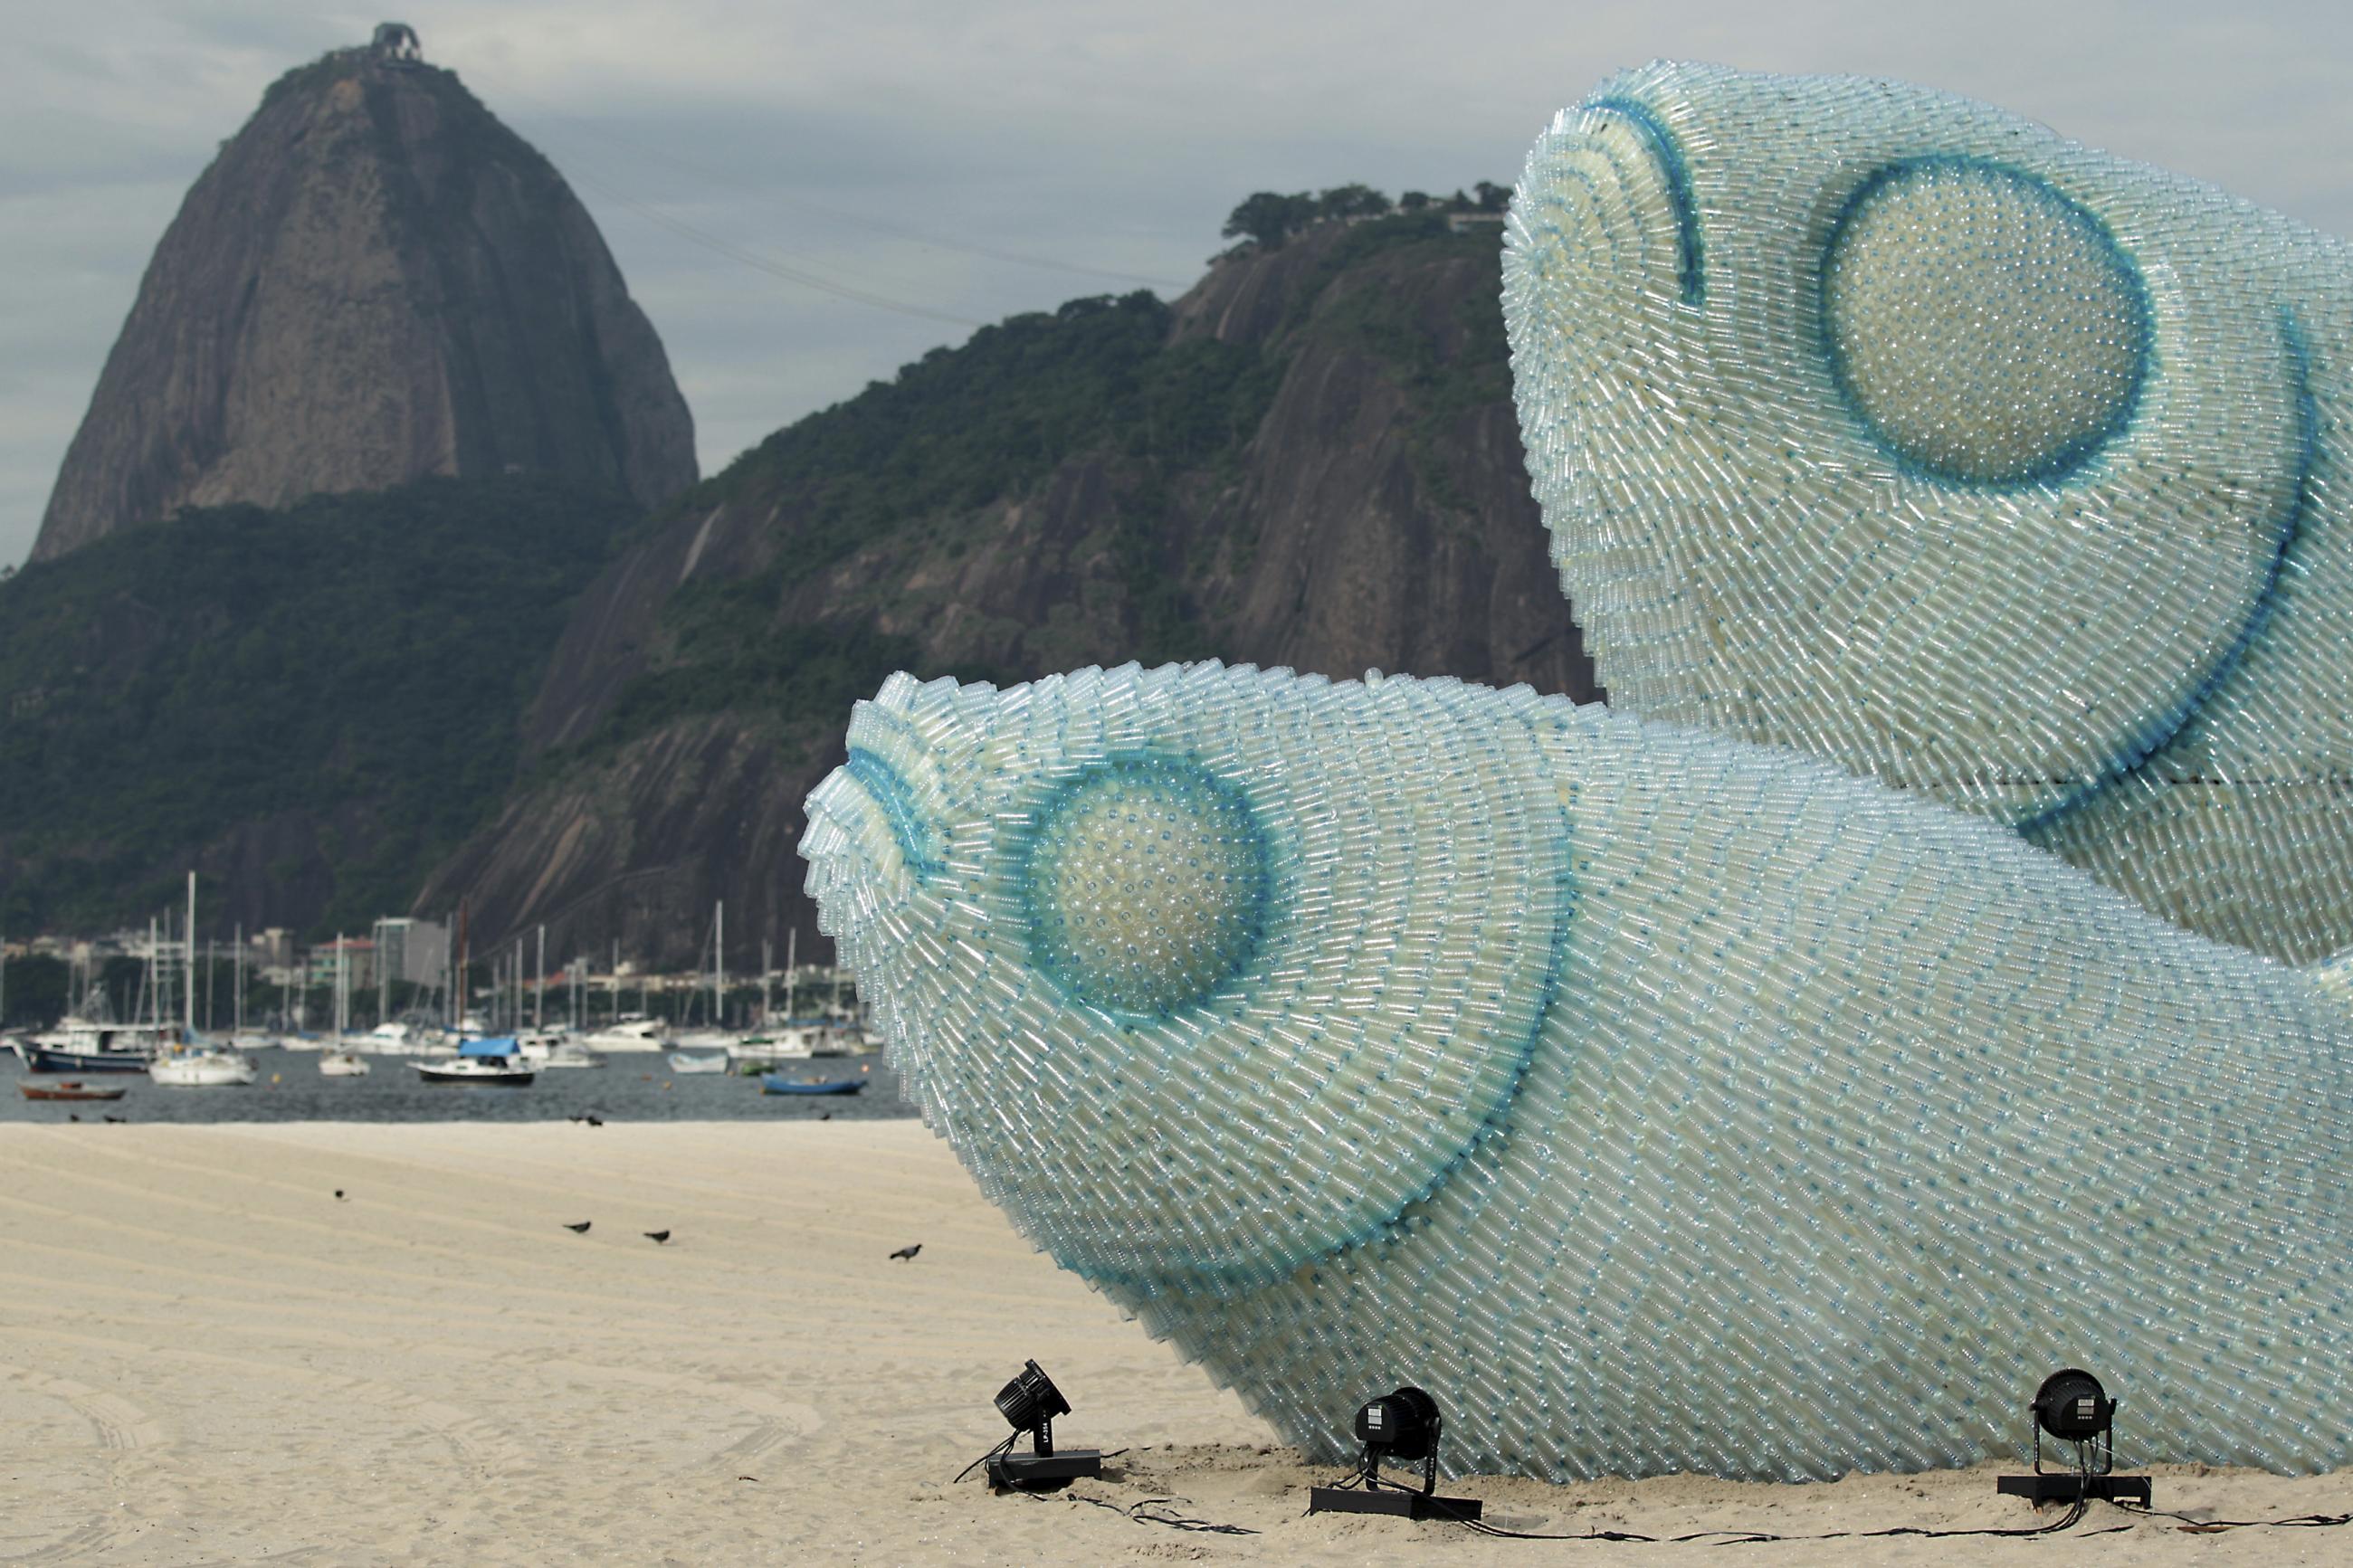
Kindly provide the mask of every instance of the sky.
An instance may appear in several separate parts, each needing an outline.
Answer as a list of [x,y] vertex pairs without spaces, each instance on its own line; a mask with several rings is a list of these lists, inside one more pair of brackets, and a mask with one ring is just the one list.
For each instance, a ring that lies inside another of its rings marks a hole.
[[[842,4],[493,0],[401,3],[429,61],[450,68],[572,181],[660,336],[693,415],[706,474],[777,426],[844,398],[975,325],[1081,295],[1148,287],[1171,299],[1198,278],[1228,212],[1248,193],[1365,183],[1389,192],[1511,183],[1534,136],[1608,71],[1668,56],[1778,71],[1861,71],[1962,92],[2037,118],[2073,138],[2204,179],[2329,232],[2353,233],[2353,7],[2328,5],[1861,0],[1656,0],[1622,5],[1364,0],[1344,5],[1235,0],[1117,6],[1058,0]],[[25,557],[60,462],[153,247],[186,189],[279,74],[331,48],[364,42],[388,13],[244,0],[84,0],[72,5],[10,6],[0,98],[0,565]],[[777,276],[781,268],[903,307],[888,309]]]

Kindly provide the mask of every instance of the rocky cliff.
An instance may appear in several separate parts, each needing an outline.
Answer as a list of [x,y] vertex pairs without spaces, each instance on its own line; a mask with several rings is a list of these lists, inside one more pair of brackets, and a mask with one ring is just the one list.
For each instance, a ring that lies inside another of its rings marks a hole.
[[651,326],[634,302],[588,215],[545,159],[499,122],[449,72],[367,48],[336,51],[281,79],[191,189],[156,250],[57,481],[33,555],[51,559],[121,528],[170,516],[181,507],[245,502],[277,508],[315,492],[374,489],[423,476],[537,472],[625,489],[645,505],[669,499],[696,479],[691,417]]
[[1374,667],[1593,697],[1592,671],[1548,561],[1511,408],[1493,234],[1453,235],[1435,217],[1311,230],[1277,251],[1225,260],[1173,308],[1142,295],[1008,321],[771,438],[683,500],[585,592],[525,721],[533,782],[431,879],[419,906],[438,910],[468,896],[485,937],[546,921],[559,942],[691,958],[713,900],[723,898],[737,963],[797,928],[804,957],[821,952],[795,855],[804,795],[838,761],[849,707],[893,668],[1010,681],[1094,662],[1214,657],[1350,677]]

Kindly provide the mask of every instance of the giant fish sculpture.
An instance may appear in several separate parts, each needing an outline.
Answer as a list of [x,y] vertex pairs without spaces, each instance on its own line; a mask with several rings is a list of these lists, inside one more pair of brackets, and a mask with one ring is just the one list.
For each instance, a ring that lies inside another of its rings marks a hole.
[[2076,144],[2014,114],[1898,83],[1848,78],[1782,78],[1666,63],[1617,78],[1562,116],[1532,150],[1506,230],[1504,308],[1525,447],[1561,574],[1613,704],[1800,751],[1999,819],[2176,923],[2299,964],[2353,946],[2353,495],[2347,483],[2353,248],[2201,184]]
[[1026,1236],[1227,1384],[1313,1458],[1338,1459],[1360,1401],[1409,1380],[1442,1402],[1451,1467],[1567,1478],[1684,1470],[1785,1479],[1964,1464],[2020,1447],[2024,1400],[2047,1372],[2084,1364],[2122,1394],[2118,1455],[2312,1470],[2353,1461],[2353,1133],[2344,1016],[2306,973],[2179,930],[1992,824],[1793,755],[1530,693],[1397,678],[1345,682],[1210,665],[1084,671],[1007,689],[895,676],[852,717],[847,762],[808,800],[808,886],[925,1118]]

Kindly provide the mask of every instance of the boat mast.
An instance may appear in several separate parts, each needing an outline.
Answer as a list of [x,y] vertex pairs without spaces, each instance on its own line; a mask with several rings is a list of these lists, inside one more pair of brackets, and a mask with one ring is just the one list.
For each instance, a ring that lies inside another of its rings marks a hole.
[[764,937],[762,944],[762,969],[761,981],[762,1001],[759,1026],[765,1031],[773,1026],[773,949],[771,941]]
[[237,922],[234,929],[232,959],[233,963],[233,1040],[241,1040],[244,1035],[243,1016],[244,985],[242,969],[243,941],[241,922]]
[[389,1022],[389,969],[385,961],[385,955],[387,921],[380,917],[374,926],[375,958],[377,970],[379,998],[378,1026]]
[[536,981],[533,996],[533,1033],[543,1033],[545,983],[545,926],[541,922],[536,931]]
[[787,961],[786,973],[786,1024],[790,1026],[795,1011],[795,973],[797,966],[797,928],[788,928]]
[[726,1026],[724,1002],[723,918],[723,900],[716,902],[713,945],[714,967],[714,1016],[717,1027],[723,1032]]
[[196,900],[196,873],[193,869],[187,875],[187,908],[186,923],[184,932],[184,1041],[192,1042],[195,1039],[195,932]]
[[463,1038],[465,1017],[470,1005],[470,901],[462,897],[458,913],[456,942],[458,966],[452,979],[451,1010],[453,1014],[452,1032]]

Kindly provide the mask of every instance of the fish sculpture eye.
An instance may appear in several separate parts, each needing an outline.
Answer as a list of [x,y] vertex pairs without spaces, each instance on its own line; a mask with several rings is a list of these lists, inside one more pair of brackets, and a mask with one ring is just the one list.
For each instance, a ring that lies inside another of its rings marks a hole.
[[1898,160],[1867,177],[1836,216],[1820,273],[1823,347],[1841,395],[1874,439],[1899,461],[1943,479],[2006,487],[2056,479],[2082,466],[2131,422],[2151,353],[2148,304],[2137,268],[2095,216],[2039,176],[1978,158],[1937,157]]
[[2181,176],[2100,152],[1989,105],[1893,81],[1766,76],[1665,61],[1609,80],[1537,138],[1505,228],[1503,300],[1525,451],[1574,613],[1613,707],[1810,754],[1996,819],[2180,925],[2299,964],[2353,947],[2353,725],[2343,629],[2353,623],[2353,529],[2346,525],[2347,343],[2353,342],[2353,247]]
[[1240,792],[1206,769],[1178,757],[1139,756],[1106,761],[1059,784],[1014,852],[1019,863],[1013,883],[1024,892],[1032,965],[1080,1002],[1120,1016],[1164,1017],[1202,1000],[1242,971],[1259,946],[1272,886],[1267,835]]
[[1026,1235],[1088,1279],[1145,1292],[1230,1300],[1349,1249],[1388,1246],[1402,1236],[1408,1211],[1497,1140],[1550,1017],[1576,1012],[1566,953],[1577,900],[1567,802],[1556,790],[1504,786],[1530,773],[1556,719],[1527,690],[1474,695],[1452,681],[1347,683],[1214,665],[1083,670],[1008,689],[896,677],[852,713],[846,764],[808,798],[809,888],[919,1107]]

